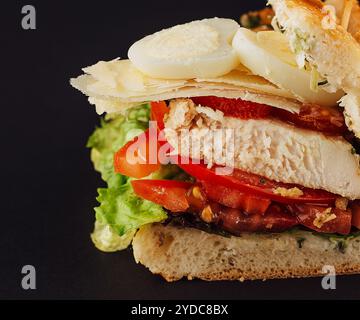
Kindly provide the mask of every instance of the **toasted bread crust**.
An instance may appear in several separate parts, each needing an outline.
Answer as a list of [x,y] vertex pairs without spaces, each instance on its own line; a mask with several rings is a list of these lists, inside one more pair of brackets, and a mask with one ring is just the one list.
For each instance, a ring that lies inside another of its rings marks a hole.
[[[355,39],[359,42],[360,42],[360,3],[356,0],[349,0],[352,2],[351,7],[351,13],[349,18],[349,22],[347,31],[352,34]],[[346,5],[350,4],[349,3],[348,0],[326,0],[325,3],[327,5],[332,5],[335,7],[338,18],[341,22]]]
[[338,89],[342,89],[346,92],[356,92],[360,93],[360,45],[351,34],[338,23],[331,27],[324,27],[323,22],[327,14],[322,10],[324,5],[321,1],[313,0],[270,0],[269,2],[273,7],[276,14],[276,18],[285,30],[285,34],[289,40],[294,50],[305,54],[306,59],[315,67],[323,77],[327,79],[329,84],[328,89],[333,92]]
[[168,281],[175,281],[184,277],[190,280],[197,278],[208,281],[223,280],[244,280],[309,277],[324,276],[323,267],[327,265],[334,266],[337,275],[360,273],[360,239],[349,240],[345,252],[339,252],[336,243],[314,235],[310,232],[302,231],[290,233],[262,235],[258,234],[245,234],[240,237],[227,238],[217,235],[210,234],[191,228],[183,228],[154,224],[143,227],[136,235],[133,241],[134,256],[136,261],[145,265],[152,273],[160,275]]

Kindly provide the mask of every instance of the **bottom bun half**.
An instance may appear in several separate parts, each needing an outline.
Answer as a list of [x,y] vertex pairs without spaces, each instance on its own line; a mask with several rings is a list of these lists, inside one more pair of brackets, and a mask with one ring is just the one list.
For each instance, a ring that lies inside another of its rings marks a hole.
[[168,281],[175,281],[185,277],[190,280],[197,278],[209,281],[220,280],[246,280],[324,276],[324,266],[334,266],[337,275],[360,273],[360,238],[354,238],[343,243],[314,235],[310,232],[304,231],[287,232],[279,234],[244,234],[239,237],[226,237],[206,233],[197,229],[158,224],[144,226],[138,231],[133,240],[133,251],[136,262],[143,264],[153,273],[161,275]]

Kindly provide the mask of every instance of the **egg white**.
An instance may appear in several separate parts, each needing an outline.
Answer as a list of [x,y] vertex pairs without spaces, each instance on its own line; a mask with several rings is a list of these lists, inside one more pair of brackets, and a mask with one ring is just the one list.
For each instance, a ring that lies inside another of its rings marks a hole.
[[255,74],[263,77],[280,87],[293,93],[301,102],[313,103],[325,106],[335,106],[340,98],[345,94],[341,91],[334,93],[328,93],[320,87],[316,90],[311,89],[311,71],[299,68],[296,62],[296,58],[295,54],[291,52],[289,45],[284,35],[278,32],[272,31],[254,32],[248,29],[240,28],[234,37],[232,44],[238,55],[240,62],[248,68]]
[[231,71],[239,64],[237,54],[231,44],[234,36],[239,27],[238,23],[231,19],[215,18],[210,19],[199,20],[165,29],[154,34],[147,36],[133,44],[128,51],[128,56],[131,61],[140,71],[149,76],[157,78],[174,79],[189,79],[201,77],[216,77],[221,76]]

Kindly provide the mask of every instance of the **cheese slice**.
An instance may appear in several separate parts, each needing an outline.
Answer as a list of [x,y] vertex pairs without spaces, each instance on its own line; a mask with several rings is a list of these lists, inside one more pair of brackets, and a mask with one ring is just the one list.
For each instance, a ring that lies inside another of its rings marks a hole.
[[248,101],[267,104],[274,107],[279,108],[295,113],[299,112],[301,104],[291,93],[278,87],[261,77],[253,75],[247,68],[240,67],[223,76],[210,78],[181,79],[173,80],[152,78],[142,73],[128,60],[115,59],[107,62],[102,61],[92,66],[83,69],[85,74],[71,80],[71,84],[90,98],[90,102],[95,105],[98,113],[107,113],[122,112],[133,105],[151,101],[166,100],[183,97],[207,96],[211,95],[228,98],[240,98]]

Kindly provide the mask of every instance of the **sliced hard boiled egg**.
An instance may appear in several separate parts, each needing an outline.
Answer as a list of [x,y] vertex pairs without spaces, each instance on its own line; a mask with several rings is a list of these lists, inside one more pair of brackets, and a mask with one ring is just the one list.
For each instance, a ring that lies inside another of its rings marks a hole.
[[234,36],[239,27],[238,23],[231,19],[215,18],[210,19],[206,19],[175,26],[145,37],[132,45],[128,52],[129,59],[137,68],[145,74],[155,78],[178,79],[188,79],[200,77],[216,77],[221,76],[231,71],[239,64],[236,52],[231,44]]
[[[234,37],[233,42],[233,46],[236,50],[240,61],[255,74],[263,77],[280,87],[293,93],[301,102],[313,103],[325,106],[335,106],[340,98],[345,94],[341,91],[334,93],[329,93],[321,88],[321,80],[316,78],[313,71],[298,68],[295,54],[291,52],[288,42],[284,35],[278,32],[272,31],[263,31],[257,33],[245,28],[240,28]],[[316,81],[315,86],[311,84]]]

